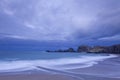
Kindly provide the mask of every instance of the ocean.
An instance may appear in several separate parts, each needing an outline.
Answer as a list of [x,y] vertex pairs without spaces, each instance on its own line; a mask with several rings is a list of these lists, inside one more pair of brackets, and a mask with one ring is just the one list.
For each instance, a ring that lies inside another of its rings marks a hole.
[[[0,73],[2,74],[9,73],[22,73],[26,72],[30,73],[35,72],[40,72],[51,73],[51,72],[55,73],[59,73],[72,74],[72,73],[79,74],[91,74],[99,76],[108,76],[119,77],[120,73],[120,68],[119,70],[120,64],[120,59],[118,55],[110,54],[109,55],[107,54],[87,53],[74,53],[66,52],[68,53],[51,52],[37,51],[0,51]],[[105,75],[102,73],[106,72],[107,74]],[[103,70],[102,72],[99,70]]]

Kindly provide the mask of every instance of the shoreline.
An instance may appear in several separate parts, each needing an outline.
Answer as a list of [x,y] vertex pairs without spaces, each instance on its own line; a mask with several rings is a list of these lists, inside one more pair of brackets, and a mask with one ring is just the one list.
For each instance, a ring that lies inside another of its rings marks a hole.
[[[108,70],[110,70],[110,72],[113,71],[113,74],[117,72],[116,71],[120,72],[116,69],[117,68],[119,69],[119,65],[118,67],[114,66],[115,65],[111,66],[108,65],[113,63],[108,63],[110,62],[118,59],[114,58],[110,58],[112,59],[107,59],[103,61],[101,61],[97,64],[93,65],[95,66],[85,68],[81,68],[72,70],[64,71],[66,72],[62,71],[64,72],[60,71],[61,72],[54,70],[48,70],[48,72],[39,72],[41,73],[37,72],[24,73],[16,74],[0,74],[0,80],[99,80],[97,79],[102,80],[120,80],[120,76],[119,78],[120,73],[117,76],[107,75],[109,72]],[[103,74],[103,75],[97,75],[97,73],[101,74],[99,73]],[[106,76],[102,76],[104,75],[105,75]],[[119,56],[118,58],[120,58]],[[71,71],[73,72],[70,72]]]
[[[98,61],[98,64],[94,64],[94,65],[90,67],[78,68],[74,69],[70,69],[63,71],[65,70],[60,70],[52,69],[40,66],[36,66],[38,70],[34,69],[36,70],[31,70],[29,71],[28,69],[28,71],[8,73],[6,72],[2,74],[1,72],[0,75],[0,80],[99,80],[97,79],[102,80],[120,80],[120,68],[119,70],[120,65],[118,65],[120,57],[120,56],[116,55],[117,56],[119,57],[107,58],[104,61],[104,59],[100,61]],[[72,65],[71,63],[71,66],[74,66],[74,64]],[[116,54],[112,54],[110,55],[114,55]],[[75,64],[78,65],[80,64]],[[118,70],[118,74],[117,72]],[[112,74],[114,75],[111,75]]]

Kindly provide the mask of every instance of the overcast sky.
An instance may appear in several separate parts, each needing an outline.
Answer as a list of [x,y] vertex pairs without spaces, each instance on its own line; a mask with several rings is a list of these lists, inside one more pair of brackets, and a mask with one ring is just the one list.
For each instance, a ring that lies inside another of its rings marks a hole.
[[66,42],[71,42],[79,44],[85,43],[92,44],[103,44],[107,42],[108,44],[115,42],[119,43],[120,41],[120,0],[0,0],[0,39],[9,39],[7,38],[25,40],[46,41],[49,42],[53,41]]

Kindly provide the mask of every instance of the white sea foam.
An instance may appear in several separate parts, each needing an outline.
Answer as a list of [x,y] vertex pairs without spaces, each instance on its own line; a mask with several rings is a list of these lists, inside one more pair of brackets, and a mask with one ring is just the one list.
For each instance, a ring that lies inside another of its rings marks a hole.
[[71,69],[82,68],[93,66],[93,65],[98,63],[98,61],[102,61],[102,60],[110,58],[117,57],[116,55],[102,56],[98,55],[100,56],[82,56],[75,58],[63,58],[59,59],[43,60],[27,60],[11,61],[1,61],[0,64],[0,72],[12,72],[21,71],[34,70],[38,70],[37,66],[39,66],[52,69],[61,70]]

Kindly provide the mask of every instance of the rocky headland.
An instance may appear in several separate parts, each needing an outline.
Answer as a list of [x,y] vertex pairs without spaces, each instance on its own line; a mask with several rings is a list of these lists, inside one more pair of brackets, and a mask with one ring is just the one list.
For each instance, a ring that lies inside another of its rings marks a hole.
[[47,52],[81,52],[94,53],[109,53],[120,54],[120,44],[116,44],[118,45],[106,46],[92,46],[94,47],[83,45],[78,47],[77,50],[76,50],[72,48],[71,48],[64,50],[61,49],[53,51],[47,50]]

